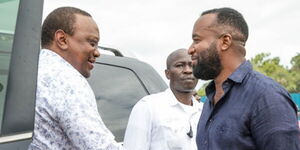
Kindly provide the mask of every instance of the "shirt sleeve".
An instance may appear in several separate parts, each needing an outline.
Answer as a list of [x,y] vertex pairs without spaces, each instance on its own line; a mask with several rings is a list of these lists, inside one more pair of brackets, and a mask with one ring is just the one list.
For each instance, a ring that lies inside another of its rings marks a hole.
[[151,112],[149,107],[146,101],[140,100],[134,107],[130,115],[124,139],[124,147],[129,150],[149,150],[150,146],[151,138],[152,118]]
[[58,87],[56,87],[60,89],[53,93],[53,97],[57,103],[54,106],[58,122],[62,129],[65,135],[70,141],[73,146],[79,149],[107,150],[120,150],[124,148],[114,140],[114,137],[111,132],[107,129],[102,120],[98,112],[94,94],[86,81],[77,81],[76,83],[73,81],[68,82],[69,79],[66,79],[65,83]]
[[255,105],[255,109],[253,111],[253,115],[251,119],[251,130],[256,144],[259,149],[281,150],[285,149],[292,150],[300,150],[300,139],[299,128],[297,124],[297,118],[295,110],[293,105],[294,105],[287,93],[275,91],[267,90],[260,96],[260,98]]

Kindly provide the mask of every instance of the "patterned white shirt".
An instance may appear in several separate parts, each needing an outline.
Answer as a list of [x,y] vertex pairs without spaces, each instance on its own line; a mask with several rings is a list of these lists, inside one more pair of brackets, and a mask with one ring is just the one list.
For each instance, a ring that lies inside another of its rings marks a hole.
[[105,126],[98,112],[94,94],[86,79],[70,64],[60,56],[51,50],[42,49],[40,53],[39,62],[36,98],[35,117],[33,140],[29,147],[30,150],[49,150],[47,149],[56,150],[116,150],[123,149],[121,145],[116,142],[113,135]]
[[[167,91],[147,96],[141,99],[134,107],[130,115],[129,121],[127,127],[124,140],[124,147],[129,150],[197,150],[195,139],[197,131],[196,131],[198,122],[202,111],[203,104],[193,99],[193,106],[184,105],[178,101],[170,89],[165,90]],[[190,133],[189,135],[186,133]],[[192,136],[191,131],[193,134]]]

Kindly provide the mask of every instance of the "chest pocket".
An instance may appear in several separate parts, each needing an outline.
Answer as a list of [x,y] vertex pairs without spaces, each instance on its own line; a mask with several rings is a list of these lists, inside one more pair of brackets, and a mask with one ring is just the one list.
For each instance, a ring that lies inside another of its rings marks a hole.
[[184,124],[184,121],[177,118],[170,118],[162,121],[160,127],[161,132],[163,135],[164,139],[167,143],[166,142],[167,146],[171,149],[178,150],[183,150],[184,143],[186,139],[186,128]]

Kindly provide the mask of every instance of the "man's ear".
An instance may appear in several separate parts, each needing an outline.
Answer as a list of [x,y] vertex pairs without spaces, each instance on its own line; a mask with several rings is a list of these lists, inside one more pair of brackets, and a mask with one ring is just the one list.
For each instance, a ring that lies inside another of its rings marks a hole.
[[68,35],[62,30],[60,29],[55,32],[54,41],[58,47],[62,50],[66,50],[68,48],[68,44],[67,37]]
[[169,80],[170,78],[170,74],[168,69],[165,69],[165,74],[167,79]]
[[232,35],[228,33],[225,34],[220,37],[221,43],[221,47],[220,45],[221,51],[226,51],[230,46],[231,48],[232,42]]

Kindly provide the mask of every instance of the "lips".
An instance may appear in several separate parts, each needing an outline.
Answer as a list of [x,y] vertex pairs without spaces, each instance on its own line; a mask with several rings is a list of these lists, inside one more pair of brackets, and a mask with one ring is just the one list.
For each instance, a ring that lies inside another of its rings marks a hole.
[[197,56],[193,55],[191,57],[192,60],[197,60],[199,58]]
[[193,77],[185,77],[187,78],[182,78],[182,80],[195,80],[195,78]]
[[198,61],[198,57],[194,56],[191,57],[192,61],[192,64],[195,65],[196,65]]
[[93,65],[96,61],[96,59],[92,58],[91,57],[88,61],[89,67],[91,71],[94,67],[94,65]]
[[94,67],[93,63],[89,62],[88,63],[89,68],[91,71]]
[[192,65],[195,66],[197,65],[198,61],[197,59],[193,60],[192,61]]
[[96,61],[96,59],[94,58],[89,58],[89,60],[87,60],[91,63],[95,63]]

